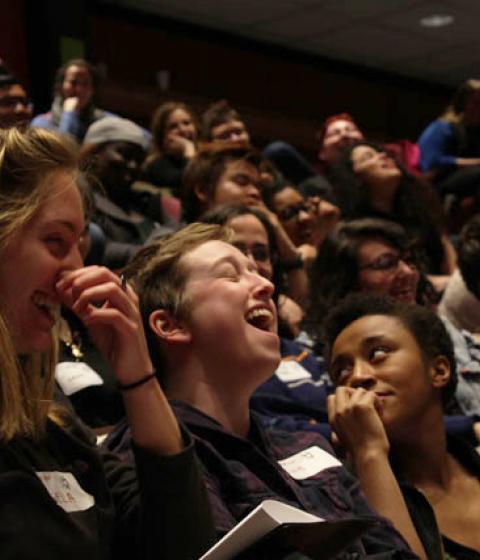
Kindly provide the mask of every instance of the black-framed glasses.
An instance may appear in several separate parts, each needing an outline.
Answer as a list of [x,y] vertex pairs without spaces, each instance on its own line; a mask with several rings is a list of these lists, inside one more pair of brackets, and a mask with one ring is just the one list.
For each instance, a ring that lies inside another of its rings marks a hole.
[[233,245],[241,251],[244,255],[249,256],[249,255],[256,261],[261,262],[265,262],[271,260],[271,257],[269,248],[267,245],[259,244],[248,245],[248,244],[241,242],[234,242]]
[[406,252],[404,253],[386,253],[381,255],[371,263],[359,266],[359,270],[363,270],[368,269],[376,271],[391,272],[396,271],[401,261],[408,265],[410,268],[417,268],[415,260],[410,252]]
[[0,98],[0,107],[7,109],[13,109],[19,104],[23,105],[26,109],[34,107],[32,103],[29,99],[22,96],[13,96],[7,95]]

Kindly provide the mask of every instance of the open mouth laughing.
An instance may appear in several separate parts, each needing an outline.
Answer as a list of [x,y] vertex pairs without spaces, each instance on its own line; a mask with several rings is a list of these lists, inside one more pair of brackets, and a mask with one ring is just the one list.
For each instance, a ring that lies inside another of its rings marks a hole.
[[254,327],[260,330],[268,332],[275,332],[275,318],[273,312],[267,307],[262,306],[260,307],[256,307],[252,309],[247,313],[245,317],[247,322]]

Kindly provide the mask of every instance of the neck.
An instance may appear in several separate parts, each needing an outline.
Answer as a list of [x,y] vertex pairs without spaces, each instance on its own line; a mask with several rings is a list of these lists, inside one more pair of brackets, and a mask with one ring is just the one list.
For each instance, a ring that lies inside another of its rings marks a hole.
[[222,386],[221,380],[227,375],[232,379],[242,379],[241,375],[232,375],[231,368],[225,369],[214,376],[210,370],[207,375],[199,363],[192,367],[187,367],[181,371],[176,366],[167,379],[165,390],[168,399],[181,401],[190,405],[219,422],[225,429],[242,438],[247,438],[250,427],[250,420],[249,401],[253,390],[243,387],[235,387],[231,385]]
[[403,476],[409,483],[421,488],[423,486],[446,486],[451,476],[451,464],[447,450],[446,433],[444,427],[442,410],[437,410],[414,427],[414,439],[409,434],[403,439],[392,442],[392,449]]
[[397,191],[398,183],[398,178],[393,178],[386,184],[385,182],[378,186],[375,190],[374,196],[371,196],[371,205],[374,209],[384,213],[388,214],[392,213],[394,206],[395,196]]

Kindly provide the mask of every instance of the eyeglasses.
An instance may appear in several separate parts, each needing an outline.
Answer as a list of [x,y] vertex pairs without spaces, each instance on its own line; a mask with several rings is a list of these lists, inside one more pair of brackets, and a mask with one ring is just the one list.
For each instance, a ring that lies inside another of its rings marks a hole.
[[256,261],[261,262],[265,262],[270,260],[270,251],[268,246],[260,244],[255,244],[250,246],[245,243],[240,242],[236,242],[232,244],[239,249],[244,255],[249,256],[249,255]]
[[301,212],[312,213],[313,205],[308,202],[304,201],[294,205],[292,205],[283,209],[278,212],[278,217],[283,221],[288,221],[298,217]]
[[13,109],[19,104],[23,106],[28,109],[32,109],[33,105],[30,100],[24,97],[20,96],[11,96],[7,95],[0,98],[0,107],[7,109]]
[[411,269],[417,267],[414,259],[410,253],[407,252],[398,254],[390,253],[381,254],[374,262],[368,264],[359,266],[359,270],[369,269],[377,271],[390,272],[396,271],[401,261],[408,265]]

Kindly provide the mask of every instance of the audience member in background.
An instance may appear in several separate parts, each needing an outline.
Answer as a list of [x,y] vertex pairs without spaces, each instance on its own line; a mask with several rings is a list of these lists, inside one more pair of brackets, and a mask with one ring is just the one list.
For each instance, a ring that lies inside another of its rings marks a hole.
[[480,334],[480,215],[475,215],[462,229],[457,247],[458,259],[458,268],[451,277],[439,305],[439,313],[446,317],[459,329],[465,329],[476,334]]
[[263,161],[262,156],[255,150],[240,143],[217,142],[206,147],[197,154],[188,165],[184,175],[182,200],[185,219],[188,223],[194,221],[204,212],[223,204],[239,204],[258,207],[265,213],[274,231],[280,265],[288,276],[288,295],[301,305],[305,304],[308,291],[308,280],[303,261],[300,254],[286,232],[277,216],[266,207],[262,198],[263,182],[260,169]]
[[320,172],[305,159],[293,146],[281,141],[272,142],[262,151],[266,158],[273,162],[288,182],[298,186],[299,190],[306,196],[319,196],[323,197],[331,195],[332,189],[326,176],[330,168],[340,156],[343,149],[356,141],[363,139],[363,135],[353,119],[348,113],[341,113],[327,118],[317,134],[319,145],[318,159],[320,163]]
[[318,158],[326,173],[331,167],[342,156],[344,149],[365,138],[363,134],[351,115],[347,113],[341,113],[330,116],[326,119],[318,132],[317,137],[319,145]]
[[[82,267],[80,244],[85,225],[82,198],[76,182],[79,175],[77,150],[73,143],[50,132],[29,128],[24,134],[14,128],[0,131],[0,196],[0,365],[0,495],[0,536],[2,560],[27,560],[45,556],[72,560],[126,558],[190,560],[197,557],[212,543],[212,529],[207,499],[189,435],[182,432],[153,373],[135,291],[112,272],[102,267]],[[115,373],[122,392],[134,443],[135,467],[97,449],[91,437],[73,416],[53,401],[54,369],[57,351],[56,325],[62,303],[81,320]]]
[[320,325],[329,310],[353,291],[372,291],[385,293],[394,298],[409,302],[417,302],[423,305],[429,305],[435,302],[436,294],[418,267],[418,257],[415,253],[405,230],[397,223],[377,218],[359,218],[361,219],[340,222],[325,241],[311,271],[311,283],[310,308],[308,314],[308,321],[312,321],[312,325]]
[[10,74],[4,66],[0,59],[0,128],[6,128],[14,126],[21,126],[26,125],[30,122],[32,115],[32,104],[28,98],[24,88],[14,76]]
[[443,290],[450,274],[454,271],[456,258],[453,247],[440,223],[440,219],[435,216],[427,199],[429,188],[407,173],[399,165],[383,148],[368,142],[360,142],[351,146],[337,163],[330,176],[334,189],[334,196],[344,219],[360,218],[370,216],[380,217],[395,221],[402,225],[415,243],[424,248],[423,260],[428,273],[441,277],[435,279],[436,287]]
[[[168,397],[173,400],[176,413],[193,433],[206,478],[218,534],[222,535],[247,515],[264,499],[277,499],[329,519],[361,514],[375,515],[358,491],[357,483],[335,458],[329,445],[320,435],[309,432],[290,433],[264,429],[249,408],[250,397],[259,385],[272,376],[280,358],[275,306],[271,298],[275,287],[258,273],[255,264],[230,243],[230,234],[217,225],[193,224],[178,233],[139,254],[129,267],[133,283],[138,291],[151,350]],[[377,526],[346,549],[344,556],[364,558],[381,552],[408,559],[411,555],[401,538],[385,520],[380,519]],[[296,467],[283,460],[307,450],[329,459],[328,468],[316,461],[308,477],[295,475]],[[117,450],[128,452],[128,429],[124,426],[119,428],[111,442]],[[421,553],[421,546],[415,536],[408,533],[405,538]]]
[[132,185],[138,177],[146,152],[146,140],[141,128],[131,121],[114,117],[104,117],[90,126],[85,137],[82,152],[83,160],[88,167],[91,178],[94,182],[93,187],[99,186],[94,194],[94,204],[93,221],[101,227],[107,237],[103,263],[110,268],[117,269],[125,265],[131,257],[150,237],[168,232],[168,228],[161,228],[154,219],[161,215],[161,197],[151,200],[149,206],[140,195],[132,190]]
[[226,141],[242,143],[247,146],[250,142],[250,137],[245,123],[238,112],[225,100],[221,100],[211,105],[203,114],[201,118],[200,133],[201,140],[209,142],[214,141]]
[[142,175],[142,179],[156,186],[170,189],[175,196],[179,196],[183,172],[188,162],[196,153],[196,144],[198,133],[198,128],[195,116],[190,107],[183,103],[174,101],[161,104],[156,110],[153,116],[151,128],[153,148],[151,153],[147,158]]
[[429,309],[392,300],[354,298],[343,301],[327,320],[329,371],[338,388],[334,396],[329,397],[329,413],[334,430],[342,446],[352,461],[362,489],[373,506],[387,517],[394,519],[406,501],[412,519],[429,558],[480,559],[480,459],[476,450],[460,440],[447,436],[442,420],[443,408],[455,391],[456,373],[451,341],[441,321]]
[[[396,223],[366,218],[340,224],[334,232],[324,243],[311,275],[311,306],[306,316],[305,328],[316,344],[315,353],[322,354],[324,319],[330,309],[351,292],[371,292],[388,296],[398,300],[430,307],[437,297],[421,268],[421,263],[404,229]],[[456,394],[456,402],[449,412],[468,416],[449,419],[449,430],[465,434],[473,441],[480,440],[480,427],[477,423],[480,415],[480,348],[469,333],[456,329],[447,319],[442,318],[454,345],[459,377]]]
[[278,183],[271,188],[264,188],[264,198],[267,205],[277,216],[282,225],[299,252],[307,268],[312,264],[323,241],[339,220],[340,214],[338,207],[320,196],[314,196],[306,198],[294,187],[285,183]]
[[63,134],[68,134],[81,143],[89,126],[96,121],[112,114],[95,106],[95,91],[98,86],[98,76],[93,66],[88,62],[82,59],[73,59],[59,68],[56,73],[54,87],[54,98],[50,112],[38,115],[32,120],[31,126],[56,130]]
[[461,84],[455,93],[450,104],[439,118],[428,125],[421,135],[418,141],[421,151],[421,170],[430,173],[441,194],[455,194],[459,199],[473,194],[477,200],[477,212],[480,207],[480,196],[479,192],[480,178],[480,80],[474,80],[470,79]]

